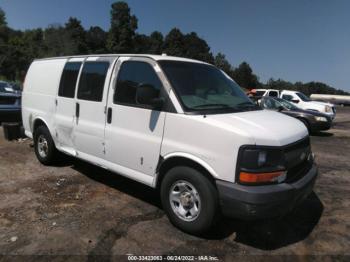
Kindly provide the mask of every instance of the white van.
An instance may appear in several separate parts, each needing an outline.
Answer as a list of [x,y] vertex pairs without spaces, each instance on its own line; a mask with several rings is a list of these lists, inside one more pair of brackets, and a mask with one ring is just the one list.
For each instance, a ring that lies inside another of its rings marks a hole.
[[329,103],[314,101],[304,94],[298,91],[286,90],[282,90],[281,93],[280,97],[293,103],[298,107],[302,109],[307,110],[315,111],[323,113],[334,119],[336,114],[336,110],[334,105]]
[[96,56],[65,57],[35,60],[30,66],[24,85],[22,109],[23,121],[26,135],[33,138],[36,157],[45,165],[52,164],[60,152],[82,159],[160,190],[160,197],[165,211],[172,223],[183,230],[192,233],[204,232],[216,221],[218,214],[247,219],[254,219],[280,216],[288,212],[311,192],[317,175],[317,169],[313,161],[307,129],[300,121],[280,113],[263,110],[250,101],[238,85],[224,73],[212,65],[195,60],[166,56],[140,55],[100,55]]

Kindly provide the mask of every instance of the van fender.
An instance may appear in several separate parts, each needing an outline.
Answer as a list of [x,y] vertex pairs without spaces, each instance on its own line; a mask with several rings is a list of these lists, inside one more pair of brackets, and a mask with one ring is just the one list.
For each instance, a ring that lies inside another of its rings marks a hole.
[[[161,157],[162,159],[162,163],[163,163],[172,158],[179,157],[185,158],[197,163],[198,164],[208,171],[209,174],[214,178],[218,178],[218,175],[212,167],[205,161],[199,157],[191,154],[190,153],[180,152],[171,152],[173,153],[169,153]],[[154,184],[156,183],[159,174],[156,174],[156,176],[154,180]]]
[[[56,144],[54,133],[52,130],[51,126],[49,125],[45,119],[40,116],[38,116],[33,119],[35,120],[30,121],[31,125],[30,127],[32,134],[33,138],[34,136],[34,126],[35,122],[39,120],[43,122],[49,130],[49,131],[54,142]],[[29,117],[31,118],[34,116],[32,115]]]

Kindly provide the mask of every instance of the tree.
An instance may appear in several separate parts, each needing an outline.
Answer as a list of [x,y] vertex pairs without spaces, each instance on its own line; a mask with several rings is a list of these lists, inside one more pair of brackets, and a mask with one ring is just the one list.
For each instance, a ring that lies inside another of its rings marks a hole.
[[0,7],[0,75],[3,74],[2,70],[5,59],[6,59],[7,47],[6,43],[7,39],[7,28],[6,17],[4,12]]
[[66,55],[70,55],[74,54],[77,55],[86,54],[88,50],[86,42],[86,33],[79,20],[77,18],[71,17],[70,17],[68,21],[65,25],[65,33],[66,35],[69,40],[70,41],[65,44],[68,48],[68,50],[66,50]]
[[3,26],[7,26],[6,17],[5,13],[0,7],[0,27]]
[[191,33],[185,35],[184,37],[184,41],[185,57],[186,57],[203,61],[209,63],[214,63],[214,58],[211,52],[210,53],[210,48],[206,41],[199,37],[198,36],[195,32],[191,32]]
[[219,68],[229,75],[232,76],[232,67],[231,65],[226,58],[225,55],[219,52],[215,57],[214,62],[215,66]]
[[185,39],[184,36],[181,31],[177,28],[173,28],[167,35],[165,38],[164,43],[163,52],[164,52],[169,55],[177,56],[181,57],[185,57],[186,55]]
[[150,37],[146,35],[142,34],[136,34],[134,38],[134,52],[140,54],[151,53],[150,50],[150,45],[151,45],[150,41]]
[[107,43],[107,47],[110,52],[115,53],[132,53],[134,49],[134,45],[133,42],[135,34],[135,30],[137,29],[137,18],[133,15],[130,14],[130,9],[127,3],[123,2],[117,2],[112,4],[111,17],[111,27],[108,36]]
[[149,52],[151,54],[161,54],[162,52],[163,45],[164,41],[163,36],[160,32],[156,31],[152,32],[154,33],[151,33],[149,41],[150,41]]
[[65,55],[72,54],[71,40],[66,32],[65,27],[64,29],[61,25],[55,24],[51,25],[49,25],[49,27],[44,30],[44,39],[45,57],[57,56],[61,56]]
[[97,26],[92,26],[89,30],[85,30],[78,19],[71,17],[65,25],[52,24],[47,27],[22,31],[12,29],[7,25],[5,12],[0,8],[0,77],[11,80],[19,79],[19,77],[28,67],[34,58],[94,53],[98,54],[107,52],[124,53],[141,53],[160,54],[164,52],[171,55],[196,59],[215,64],[219,68],[225,72],[244,88],[256,88],[261,86],[265,88],[298,90],[306,94],[316,93],[337,94],[350,94],[320,82],[311,82],[305,83],[299,82],[293,83],[280,79],[276,80],[272,78],[265,84],[259,82],[258,78],[254,73],[248,63],[244,62],[237,68],[233,67],[223,53],[218,53],[214,58],[207,43],[194,32],[183,34],[178,28],[174,28],[164,37],[160,32],[155,31],[149,35],[136,33],[137,25],[137,18],[131,14],[128,4],[124,2],[115,2],[111,7],[111,29],[107,32]]
[[253,72],[249,64],[245,62],[243,62],[233,71],[233,75],[232,75],[235,81],[242,87],[247,89],[251,89],[256,88],[259,86],[259,82],[257,77]]
[[94,53],[98,54],[105,53],[107,52],[106,47],[107,38],[107,34],[104,30],[97,26],[93,26],[95,27],[90,27],[86,34],[86,42],[89,54],[90,53]]

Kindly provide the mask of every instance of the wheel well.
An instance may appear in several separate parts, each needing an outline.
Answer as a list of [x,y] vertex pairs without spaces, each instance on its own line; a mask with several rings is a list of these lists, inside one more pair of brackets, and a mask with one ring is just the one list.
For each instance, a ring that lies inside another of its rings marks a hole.
[[171,157],[170,159],[164,160],[160,160],[160,162],[158,170],[158,176],[156,184],[156,188],[159,189],[163,179],[168,171],[172,168],[178,166],[185,166],[193,168],[197,170],[211,181],[216,188],[216,185],[215,180],[208,170],[198,163],[190,159],[183,157]]
[[45,123],[45,122],[40,119],[36,119],[34,122],[33,127],[33,134],[37,128],[41,126],[43,126],[47,127]]

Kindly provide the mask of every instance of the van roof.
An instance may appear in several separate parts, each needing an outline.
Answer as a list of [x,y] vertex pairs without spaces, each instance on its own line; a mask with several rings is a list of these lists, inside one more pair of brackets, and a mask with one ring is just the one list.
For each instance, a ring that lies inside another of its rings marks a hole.
[[56,59],[65,59],[76,58],[97,57],[146,57],[152,59],[156,61],[163,60],[169,60],[176,61],[191,62],[207,64],[207,63],[198,60],[180,57],[164,55],[160,55],[142,54],[90,54],[88,55],[83,55],[69,56],[51,57],[47,58],[35,59],[35,61],[47,60]]

